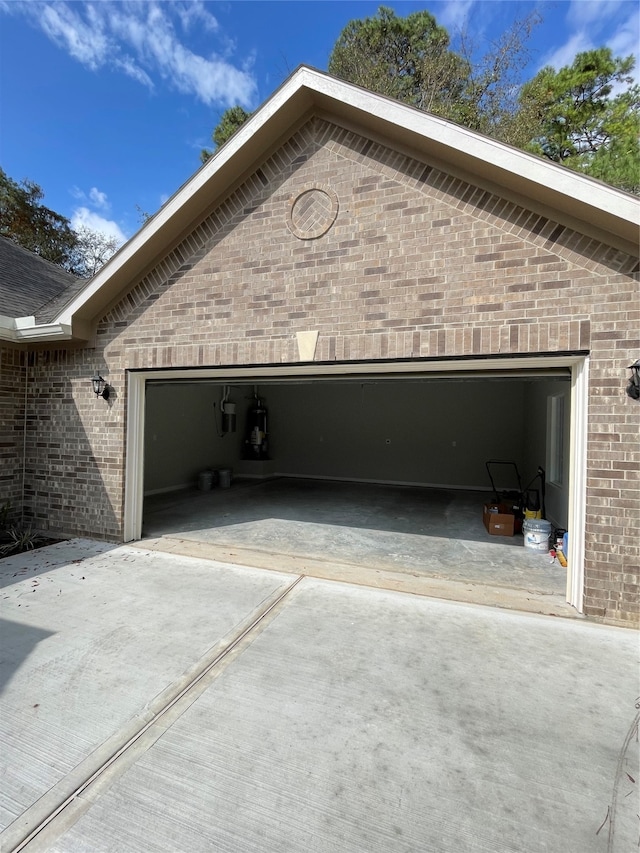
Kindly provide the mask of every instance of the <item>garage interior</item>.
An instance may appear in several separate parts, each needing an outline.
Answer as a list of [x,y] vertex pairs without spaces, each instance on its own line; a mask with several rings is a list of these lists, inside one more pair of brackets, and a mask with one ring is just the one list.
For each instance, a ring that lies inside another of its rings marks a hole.
[[[567,528],[571,382],[568,368],[466,374],[388,375],[345,377],[260,378],[258,385],[247,379],[147,379],[145,397],[143,538],[175,538],[251,556],[252,564],[260,564],[259,555],[331,564],[372,573],[382,572],[529,591],[565,601],[566,570],[545,553],[525,548],[521,532],[510,536],[490,535],[483,524],[483,505],[494,497],[486,465],[488,459],[515,462],[524,489],[533,479],[532,491],[542,498],[538,467],[546,469],[545,516],[554,528]],[[491,466],[498,492],[517,490],[519,486],[513,465]]]

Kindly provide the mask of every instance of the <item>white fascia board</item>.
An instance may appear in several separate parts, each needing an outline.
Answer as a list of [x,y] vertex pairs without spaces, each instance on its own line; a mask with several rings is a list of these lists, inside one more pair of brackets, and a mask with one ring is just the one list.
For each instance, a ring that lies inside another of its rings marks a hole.
[[640,223],[640,205],[637,199],[615,188],[590,179],[566,168],[441,118],[345,83],[309,69],[302,69],[309,76],[312,87],[330,97],[450,148],[466,152],[471,157],[498,167],[503,171],[525,179],[546,189],[550,188],[575,200],[607,212],[636,224]]
[[579,174],[443,119],[337,79],[309,67],[301,66],[238,130],[165,204],[143,228],[127,242],[55,319],[62,324],[71,324],[73,315],[121,269],[126,266],[144,245],[165,228],[186,204],[204,188],[211,178],[223,169],[255,133],[277,116],[278,112],[299,92],[306,90],[312,104],[315,95],[333,100],[365,115],[390,123],[446,148],[464,152],[479,164],[483,162],[499,169],[507,180],[509,175],[526,180],[546,191],[550,189],[568,198],[636,224],[640,221],[640,206],[635,198],[614,188],[591,180]]
[[12,318],[0,315],[0,340],[16,343],[23,343],[44,341],[71,340],[72,336],[71,324],[52,323],[37,325],[33,316]]
[[239,128],[231,140],[217,152],[174,194],[142,229],[130,239],[63,310],[56,320],[62,323],[71,323],[74,313],[99,290],[114,273],[128,263],[138,250],[159,231],[163,229],[185,204],[204,187],[214,174],[221,170],[256,131],[269,121],[294,92],[304,85],[293,76],[281,89]]

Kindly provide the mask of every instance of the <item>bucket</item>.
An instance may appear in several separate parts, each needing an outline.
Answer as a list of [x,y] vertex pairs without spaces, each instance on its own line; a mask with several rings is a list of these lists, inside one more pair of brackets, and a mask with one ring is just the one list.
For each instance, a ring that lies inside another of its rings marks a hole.
[[525,509],[525,519],[529,520],[533,519],[540,520],[542,517],[542,510],[540,509],[537,510]]
[[227,468],[223,468],[218,470],[218,477],[219,487],[223,489],[230,488],[231,484],[232,470]]
[[212,489],[213,483],[214,472],[210,470],[201,471],[198,477],[198,489],[202,491],[207,491]]
[[551,532],[551,525],[549,521],[542,519],[525,519],[523,523],[524,546],[532,550],[546,553],[549,549],[549,539]]

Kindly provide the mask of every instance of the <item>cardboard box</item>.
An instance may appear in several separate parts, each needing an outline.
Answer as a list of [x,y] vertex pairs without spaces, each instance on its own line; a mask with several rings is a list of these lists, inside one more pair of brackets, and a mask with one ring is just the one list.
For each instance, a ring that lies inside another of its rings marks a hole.
[[503,503],[490,503],[484,505],[483,512],[483,518],[484,524],[488,532],[493,535],[510,536],[514,535],[516,527],[516,519],[511,506]]

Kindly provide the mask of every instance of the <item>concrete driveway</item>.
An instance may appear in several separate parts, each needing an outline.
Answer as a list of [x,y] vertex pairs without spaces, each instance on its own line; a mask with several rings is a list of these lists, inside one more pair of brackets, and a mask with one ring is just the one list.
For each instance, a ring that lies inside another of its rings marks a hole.
[[571,620],[458,603],[132,547],[78,540],[0,561],[1,602],[0,727],[2,768],[1,850],[78,852],[307,851],[527,851],[630,851],[639,841],[637,704],[640,691],[638,634]]

